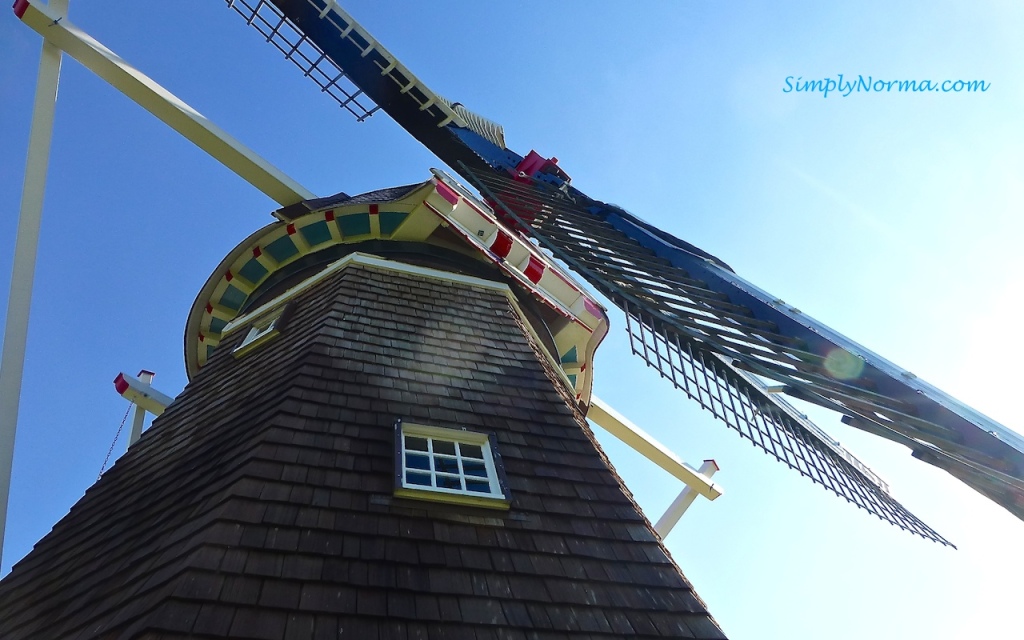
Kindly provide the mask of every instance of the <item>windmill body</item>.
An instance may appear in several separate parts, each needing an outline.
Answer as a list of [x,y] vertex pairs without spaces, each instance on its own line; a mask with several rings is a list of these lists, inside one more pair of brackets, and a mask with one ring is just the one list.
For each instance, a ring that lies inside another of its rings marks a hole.
[[608,329],[605,311],[550,260],[519,239],[502,261],[472,239],[506,232],[491,212],[442,175],[420,185],[307,201],[311,212],[290,222],[280,221],[251,234],[218,265],[193,304],[184,340],[191,382],[145,434],[0,584],[0,610],[5,638],[72,637],[108,638],[413,636],[438,638],[583,633],[618,637],[724,637],[603,455],[585,422],[594,352]]
[[[816,307],[806,294],[802,297],[798,294],[791,294],[787,288],[778,286],[778,284],[772,284],[780,281],[781,276],[773,276],[772,269],[780,268],[780,265],[787,264],[783,261],[788,260],[788,256],[780,255],[776,261],[769,261],[761,259],[756,260],[756,266],[759,270],[763,268],[769,269],[763,280],[761,277],[755,278],[751,278],[769,290],[780,295],[788,301],[790,301],[814,315],[821,317],[834,326],[838,326],[846,332],[852,335],[876,350],[881,352],[901,364],[907,364],[911,370],[921,374],[923,378],[940,382],[940,386],[950,389],[950,385],[941,383],[941,375],[937,376],[933,373],[929,374],[927,369],[915,364],[913,359],[902,358],[890,348],[886,348],[883,344],[865,337],[854,328],[844,325],[844,320],[841,318],[828,318],[829,311],[824,312],[818,311],[821,307]],[[893,467],[893,463],[889,463],[888,468],[883,467],[883,474],[890,482],[896,490],[900,498],[921,513],[927,522],[956,542],[963,546],[964,534],[958,535],[953,531],[957,531],[956,525],[951,531],[949,522],[944,528],[929,512],[929,510],[933,512],[937,511],[941,513],[942,510],[948,506],[948,500],[959,501],[959,489],[947,488],[952,485],[943,484],[944,480],[939,480],[940,474],[930,474],[927,470],[919,472],[924,478],[927,478],[927,483],[931,483],[933,486],[942,487],[947,487],[942,496],[936,498],[936,502],[925,499],[923,505],[933,505],[930,510],[928,506],[919,507],[905,493],[910,489],[906,489],[907,483],[903,483],[901,487],[901,483],[893,478],[893,473],[891,470]],[[352,138],[348,139],[353,143],[351,147],[346,148],[347,141],[342,141],[340,138],[329,146],[332,148],[323,152],[329,154],[333,153],[339,158],[350,158],[354,155],[363,158],[373,158],[376,151],[379,147],[393,143],[388,140],[395,141],[405,139],[400,136],[400,132],[396,132],[389,138],[386,130],[383,136],[375,138],[372,136],[367,136],[367,142],[362,144],[356,142],[359,136],[364,135],[363,131],[356,129],[352,129]],[[742,255],[743,251],[732,252],[727,249],[725,244],[721,244],[715,245],[714,243],[702,242],[697,243],[704,247],[711,249],[717,254],[729,262],[729,264],[736,268],[738,272],[745,274],[754,274],[750,265],[743,267],[747,259]],[[601,193],[608,193],[609,199],[623,202],[629,204],[631,208],[643,214],[645,218],[651,219],[652,215],[658,215],[650,212],[658,211],[657,207],[646,206],[637,198],[630,198],[625,195],[618,195],[617,192],[623,188],[618,186],[618,182],[613,180],[609,180],[605,183],[611,187],[609,191]],[[826,497],[820,491],[800,488],[795,486],[797,482],[779,478],[778,482],[780,482],[787,488],[785,492],[780,491],[778,495],[794,496],[794,500],[806,504],[806,500],[813,499],[816,501],[825,501]],[[574,159],[571,155],[567,155],[567,151],[563,150],[565,146],[557,147],[552,144],[552,149],[557,152],[562,159],[561,164],[567,167],[571,167],[570,171],[576,179],[576,183],[582,185],[587,185],[587,169],[578,169],[575,167],[587,167],[589,163],[583,162],[581,164],[581,159],[577,158]],[[204,215],[198,220],[191,220],[188,226],[192,231],[197,242],[203,243],[208,242],[208,236],[207,231],[211,225],[220,225],[228,217],[218,218],[212,215]],[[102,397],[110,392],[106,388],[109,383],[110,371],[135,365],[125,365],[121,363],[117,363],[112,366],[105,366],[102,377],[96,384],[94,393],[89,394],[89,398],[83,398],[80,404],[84,405],[86,400],[92,400],[95,398]],[[411,43],[403,45],[402,44],[396,45],[392,43],[404,42],[403,38],[405,34],[400,34],[397,36],[391,36],[386,40],[392,48],[402,48],[401,50],[403,57],[410,66],[415,68],[422,73],[426,74],[427,72],[421,70],[431,68],[428,63],[413,64],[415,59],[410,59],[406,52],[411,50]],[[156,192],[151,186],[150,191],[145,194],[141,193],[131,200],[139,203],[139,207],[136,211],[142,208],[148,208],[156,207],[153,203],[153,195],[159,193],[160,183],[157,182]],[[889,545],[899,549],[901,553],[909,553],[903,543],[898,541],[894,534],[892,538],[888,537],[888,533],[879,533],[877,529],[879,525],[875,522],[863,523],[865,527],[874,527],[874,529],[868,529],[876,531],[874,535],[884,536],[884,539],[889,541]],[[397,179],[389,177],[386,182],[393,182],[405,180],[409,181],[422,178],[422,167],[432,163],[427,156],[423,156],[419,165],[419,172],[408,176],[398,176]],[[645,414],[642,409],[636,409],[642,412],[636,416],[631,416],[638,422],[649,428],[649,423],[667,422],[664,417],[660,418],[653,416],[645,420]],[[205,107],[205,104],[202,99],[198,99],[192,100],[190,96],[190,101],[194,101],[194,103],[203,108],[203,110],[220,122],[224,123],[226,126],[230,126],[230,118],[218,117],[218,114]],[[130,59],[139,61],[139,65],[144,68],[153,75],[161,78],[165,77],[159,69],[159,63],[156,68],[150,65],[144,64],[143,60],[134,55],[129,55]],[[673,227],[671,221],[667,222],[656,220],[659,226],[663,226],[672,230],[678,235],[689,238],[693,238],[696,240],[698,236],[693,236],[688,232],[681,231],[679,227]],[[191,301],[190,297],[194,292],[194,286],[187,292],[183,292],[179,297],[179,301],[175,308],[180,309],[186,308]],[[317,175],[321,172],[325,172],[328,168],[322,163],[310,163],[313,168],[313,173],[303,173],[290,169],[289,172],[295,175]],[[205,277],[208,272],[211,261],[215,261],[219,258],[210,258],[202,269],[196,268],[192,279],[200,281]],[[181,320],[180,317],[180,311],[171,311],[170,314],[177,313],[179,314],[173,322],[167,321],[168,330],[172,335],[180,331]],[[242,209],[243,207],[239,204],[225,202],[222,204],[217,204],[212,207],[214,210],[229,212],[235,209]],[[323,187],[321,187],[321,192],[327,192],[338,187],[336,179],[328,184],[326,177],[322,179],[314,178],[313,181],[322,180]],[[162,316],[169,314],[163,313],[146,313],[147,317],[151,319],[146,321],[148,322],[163,324]],[[845,444],[858,442],[857,435],[848,435],[847,432],[841,432],[839,436]],[[251,228],[251,222],[245,224],[239,223],[237,226],[237,231],[233,232],[233,237],[237,238],[244,234],[246,228]],[[751,456],[749,460],[749,466],[757,465],[761,468],[766,467],[765,463],[761,460],[762,456]],[[660,389],[656,383],[642,384],[640,388],[633,388],[633,393],[638,394],[642,392],[646,392],[650,390],[649,384],[654,385],[654,389]],[[109,422],[116,423],[117,418],[121,414],[116,410],[120,406],[112,399],[110,404],[113,411],[109,412],[115,415]],[[275,159],[283,158],[282,163],[287,167],[289,162],[294,162],[290,159],[287,151],[283,155],[279,156],[268,153],[267,155]],[[381,183],[379,176],[375,179],[367,178],[365,184],[366,188],[378,187]],[[293,89],[295,92],[305,90],[300,88],[305,86],[300,82],[301,78],[286,86],[290,87],[289,91]],[[833,517],[843,518],[842,522],[847,522],[849,526],[860,527],[857,524],[849,525],[851,521],[856,522],[853,518],[864,517],[855,513],[847,519],[843,516],[838,515]],[[936,566],[941,561],[928,555],[929,560],[921,560],[922,565]],[[674,196],[670,195],[669,191],[662,191],[663,203],[675,202]],[[127,244],[127,241],[122,241],[114,240],[108,245],[109,249],[108,253],[117,247],[123,244]],[[673,447],[682,452],[692,451],[692,449],[688,449],[685,443],[681,442],[678,444],[674,444]],[[105,433],[103,439],[107,442],[99,443],[98,448],[104,450],[109,443],[109,437],[112,433]],[[689,454],[687,457],[695,457],[707,454],[703,446],[701,448]],[[66,99],[73,94],[73,90],[66,84],[62,95],[62,99]],[[904,453],[897,454],[893,453],[893,462],[900,461],[900,464],[907,462],[904,458]],[[487,114],[499,115],[500,111],[496,111],[492,108],[481,107],[480,111]],[[229,56],[227,59],[222,59],[220,64],[229,65],[234,64],[238,60]],[[862,455],[863,447],[851,446],[856,452],[869,459],[869,462],[875,462],[869,455]],[[142,218],[135,216],[127,219],[127,225],[130,226],[139,222]],[[115,272],[124,273],[130,269],[130,265],[126,264],[124,265],[119,265]],[[240,75],[244,72],[240,70],[243,65],[239,65],[238,70],[233,67],[227,75],[230,76],[236,74]],[[248,211],[257,210],[266,210],[273,207],[263,204],[257,207],[249,207]],[[614,395],[614,391],[609,390],[601,393],[611,398],[616,405],[622,405],[618,402],[615,402]],[[710,435],[711,427],[701,430],[702,437],[714,438],[715,436]],[[223,19],[222,23],[226,28],[230,28],[232,16],[228,16]],[[161,221],[154,224],[169,224],[172,219],[169,214]],[[752,258],[757,255],[759,250],[756,246],[749,250],[749,254]],[[500,118],[505,121],[505,123],[509,130],[514,130],[514,123],[509,121],[504,118]],[[217,252],[211,252],[212,255],[223,255],[229,247],[223,247]],[[409,147],[410,157],[414,157],[419,152],[416,148]],[[240,137],[250,140],[245,132],[235,131],[234,133]],[[795,517],[800,508],[794,508],[786,518]],[[652,394],[657,397],[667,396],[669,392],[666,388],[661,393]],[[725,434],[722,438],[723,446],[734,446],[727,444],[730,438],[724,437],[730,434]],[[460,97],[467,95],[466,93],[458,93],[458,89],[452,89],[451,93]],[[758,509],[752,506],[748,508],[747,513],[759,513]],[[702,419],[699,413],[695,413],[692,418],[693,421],[698,421]],[[390,125],[377,123],[371,126],[382,127],[387,130]],[[105,37],[113,44],[118,42],[118,38],[112,37]],[[284,102],[290,103],[301,103],[302,101],[294,98]],[[344,182],[343,187],[350,191],[357,190]],[[624,472],[628,475],[630,471],[628,463],[624,465],[617,465],[625,467]],[[260,55],[258,47],[253,46],[253,55]],[[263,68],[271,66],[271,62],[264,62],[259,65]],[[888,451],[883,448],[882,453],[883,459],[889,456]],[[708,223],[713,226],[720,223],[720,220],[712,220]],[[191,268],[186,261],[182,260],[183,268],[189,269]],[[282,69],[282,76],[285,78],[290,70],[286,69]],[[990,526],[985,528],[989,531],[999,531],[998,527],[994,528]],[[145,259],[141,257],[133,261],[136,263],[143,263]],[[799,272],[797,267],[790,267],[790,273]],[[139,364],[144,364],[153,368],[159,368],[155,365],[151,365],[148,361]],[[927,324],[924,320],[919,320],[917,325],[924,326]],[[654,173],[649,168],[644,172],[649,176]],[[241,195],[242,200],[253,197],[250,195]],[[89,29],[97,33],[97,35],[101,35],[101,31],[91,28]],[[300,130],[304,129],[304,127],[300,127],[296,129],[296,135],[299,135]],[[170,371],[174,365],[168,365],[164,370]],[[133,285],[132,289],[140,289],[142,285]],[[619,385],[628,388],[628,382],[624,382]],[[651,510],[655,513],[659,512],[659,508],[655,507]],[[323,127],[318,127],[317,130],[321,132],[325,130]],[[67,247],[69,251],[73,243],[69,242]],[[165,261],[169,258],[163,256],[159,259]],[[132,326],[145,326],[145,322]],[[986,583],[987,581],[979,579],[978,583]],[[357,12],[359,8],[352,8],[352,12]],[[163,199],[163,196],[157,196],[156,199],[159,200]],[[997,522],[1002,522],[998,517],[994,516]],[[716,507],[721,508],[723,503],[719,503]],[[87,24],[84,22],[86,14],[83,14],[83,24]],[[862,296],[862,299],[869,299],[869,296]],[[694,514],[694,518],[700,515],[699,512]],[[990,410],[994,413],[998,414],[998,410]],[[784,506],[780,506],[784,511],[788,508]],[[184,95],[189,96],[187,92],[180,92]],[[694,541],[693,544],[700,544],[700,541]],[[378,23],[386,23],[386,20],[382,20]],[[323,106],[323,111],[326,112],[327,108]],[[819,420],[819,422],[823,422],[828,426],[827,422]],[[102,458],[102,450],[98,456]],[[466,98],[467,103],[470,103],[470,99]],[[123,112],[129,112],[126,107]],[[377,162],[372,159],[367,162]],[[730,498],[736,495],[734,491]],[[929,554],[932,552],[922,552],[921,553]],[[452,85],[444,85],[447,91],[447,87]],[[886,322],[890,324],[896,320]],[[614,331],[610,339],[614,338]],[[366,151],[371,148],[375,151]],[[230,216],[230,213],[226,213],[225,216]],[[703,528],[700,524],[697,529]],[[1004,555],[1013,555],[1008,552]],[[250,215],[247,211],[246,218]],[[145,228],[140,230],[145,233]],[[973,520],[978,520],[978,515]],[[883,526],[882,531],[887,531]],[[198,63],[198,57],[194,60]],[[312,109],[318,109],[315,105]],[[346,155],[346,151],[352,152]],[[161,370],[161,376],[165,375]],[[668,499],[666,496],[665,500],[666,504]],[[811,544],[808,541],[803,544]],[[152,208],[153,212],[158,209]],[[212,21],[218,18],[211,18]],[[362,160],[356,163],[365,162]],[[903,333],[910,333],[904,330]],[[284,67],[284,62],[280,64]],[[481,103],[477,102],[473,106]],[[200,205],[197,201],[195,205]],[[701,233],[698,228],[697,233]],[[816,278],[812,274],[811,278]],[[910,483],[911,487],[915,483]],[[69,500],[66,504],[71,504]],[[681,533],[680,535],[690,535]],[[32,537],[38,537],[38,533],[36,535]],[[717,614],[718,611],[713,607]],[[285,82],[291,82],[286,79]],[[541,140],[546,138],[537,138]],[[181,208],[187,208],[186,205]],[[154,251],[160,251],[155,248]],[[156,295],[151,297],[155,299]],[[169,378],[163,378],[165,381]],[[863,539],[863,535],[861,535],[860,538]],[[270,99],[269,95],[266,100]],[[531,142],[528,140],[527,145]],[[206,54],[209,58],[210,54]],[[309,122],[313,122],[312,118]],[[232,235],[227,233],[224,235]],[[771,521],[770,517],[767,521]],[[375,26],[375,31],[378,29]],[[128,51],[123,52],[128,54]],[[241,86],[238,90],[241,91]],[[328,120],[323,121],[328,123]],[[298,164],[293,165],[298,167]],[[52,221],[52,218],[47,219]],[[599,379],[597,384],[600,384]],[[382,35],[382,39],[385,37]],[[240,36],[243,38],[246,36]],[[255,74],[252,76],[255,78]],[[111,99],[117,99],[115,97]],[[668,438],[662,438],[668,440]],[[741,466],[747,466],[746,464]],[[926,481],[920,481],[923,483]],[[154,129],[156,128],[154,124]],[[180,253],[178,257],[180,258]],[[112,427],[117,425],[115,424]]]

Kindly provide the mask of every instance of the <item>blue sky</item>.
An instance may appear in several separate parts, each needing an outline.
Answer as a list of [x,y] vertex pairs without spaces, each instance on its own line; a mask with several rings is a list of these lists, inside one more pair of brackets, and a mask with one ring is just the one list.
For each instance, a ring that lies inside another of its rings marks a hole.
[[[1024,310],[1024,265],[1018,239],[1024,235],[1024,83],[1024,8],[1013,2],[941,3],[903,8],[887,3],[693,2],[629,3],[347,3],[343,5],[434,90],[504,125],[510,147],[555,157],[583,191],[615,203],[722,258],[744,277],[1019,432],[1019,345],[1015,334]],[[180,342],[186,314],[201,285],[227,250],[268,220],[274,204],[73,61],[66,60],[62,76],[33,307],[3,572],[57,521],[94,480],[127,405],[110,384],[118,371],[154,370],[158,388],[173,396],[186,384]],[[911,458],[906,449],[853,431],[825,412],[811,416],[889,481],[898,500],[961,548],[953,551],[911,536],[847,504],[762,455],[629,356],[621,316],[612,312],[613,328],[596,362],[596,393],[693,464],[715,457],[725,495],[714,503],[698,501],[666,541],[674,556],[731,638],[1018,638],[1016,579],[1024,573],[1024,523],[941,472]],[[70,19],[317,194],[360,191],[426,179],[438,161],[382,114],[360,125],[328,100],[222,2],[72,2]],[[6,297],[40,38],[7,13],[0,21],[0,310]],[[785,77],[834,78],[839,74],[891,79],[984,80],[992,85],[984,94],[783,94]],[[601,433],[612,461],[650,517],[657,520],[681,485]]]

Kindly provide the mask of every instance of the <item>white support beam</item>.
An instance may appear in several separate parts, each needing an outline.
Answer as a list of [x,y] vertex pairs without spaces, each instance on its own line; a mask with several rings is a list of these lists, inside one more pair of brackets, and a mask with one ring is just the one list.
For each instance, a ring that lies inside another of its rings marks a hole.
[[683,482],[698,494],[712,501],[723,494],[723,490],[700,471],[682,461],[664,446],[602,401],[596,395],[592,395],[587,417],[601,427],[651,461]]
[[[133,402],[134,408],[133,421],[128,443],[129,447],[136,443],[141,437],[144,422],[147,411],[140,404]],[[150,386],[155,373],[145,370],[141,370],[138,375],[138,382]],[[120,374],[119,379],[123,379],[124,374]],[[115,388],[118,384],[118,379],[115,380]]]
[[[26,346],[30,308],[39,236],[61,61],[61,49],[44,40],[37,80],[18,227],[0,365],[0,559],[1,563],[6,522]],[[49,10],[60,16],[67,13],[68,0],[52,0]]]
[[[699,495],[692,487],[686,486],[681,492],[654,526],[655,530],[664,540],[678,522],[681,517]],[[714,460],[705,460],[698,471],[703,475],[709,478],[719,469]]]
[[117,376],[114,381],[115,388],[120,395],[145,411],[158,416],[173,402],[173,398],[155,389],[149,384],[154,374],[145,370],[140,373],[138,378],[122,373]]
[[26,5],[22,20],[52,44],[61,49],[212,156],[282,206],[290,205],[316,196],[246,147],[154,81],[131,66],[114,53],[70,23],[61,11],[52,6],[43,5],[34,0],[20,0]]

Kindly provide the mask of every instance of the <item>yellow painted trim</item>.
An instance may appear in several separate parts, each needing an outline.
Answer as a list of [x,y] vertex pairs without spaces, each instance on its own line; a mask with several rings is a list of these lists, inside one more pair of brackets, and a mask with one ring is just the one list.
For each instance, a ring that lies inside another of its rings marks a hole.
[[245,345],[237,347],[233,352],[234,358],[239,358],[247,354],[280,335],[280,332],[275,328]]
[[420,489],[396,488],[393,495],[397,497],[450,504],[455,504],[507,511],[510,507],[510,501],[504,498],[489,498],[455,494],[442,493],[432,489]]
[[404,435],[408,430],[409,435],[426,437],[444,440],[463,442],[470,444],[483,444],[489,442],[489,438],[488,434],[475,431],[448,428],[403,421],[402,424],[402,431]]
[[289,289],[266,303],[228,323],[221,332],[222,337],[289,300],[318,283],[352,264],[378,268],[445,281],[450,281],[503,292],[507,295],[514,297],[509,287],[505,284],[465,275],[451,273],[434,269],[389,260],[359,252],[355,252],[345,256],[320,272]]
[[506,284],[460,274],[390,260],[359,252],[355,252],[340,259],[322,271],[289,289],[266,303],[228,323],[219,334],[221,340],[245,325],[273,310],[332,275],[353,264],[449,282],[459,283],[500,292],[504,294],[522,321],[527,330],[563,383],[575,395],[581,393],[570,381],[556,354],[549,353],[539,335],[527,318],[511,288]]

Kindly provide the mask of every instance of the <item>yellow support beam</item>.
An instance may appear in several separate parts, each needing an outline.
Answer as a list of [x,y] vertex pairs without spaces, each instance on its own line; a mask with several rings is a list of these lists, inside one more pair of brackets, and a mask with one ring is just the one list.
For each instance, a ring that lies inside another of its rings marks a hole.
[[99,76],[282,206],[288,206],[317,196],[280,171],[185,103],[68,21],[63,12],[31,0],[26,0],[21,20],[50,42]]
[[722,489],[701,472],[681,460],[663,445],[601,400],[596,395],[592,395],[588,411],[587,418],[684,483],[698,494],[712,501],[723,494]]

